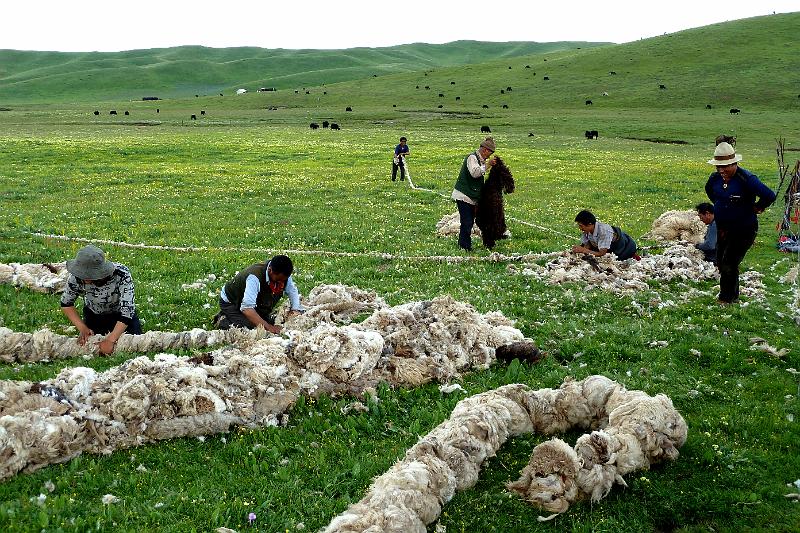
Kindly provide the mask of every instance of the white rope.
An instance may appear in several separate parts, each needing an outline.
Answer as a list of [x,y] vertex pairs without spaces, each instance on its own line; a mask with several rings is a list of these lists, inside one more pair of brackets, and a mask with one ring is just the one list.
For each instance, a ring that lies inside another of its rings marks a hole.
[[195,246],[177,246],[155,245],[143,243],[132,243],[102,239],[50,234],[39,232],[24,232],[37,237],[66,241],[98,244],[137,249],[178,251],[185,252],[201,252],[210,251],[256,253],[282,253],[294,255],[304,255],[338,257],[364,257],[388,260],[421,261],[428,261],[454,263],[479,262],[506,262],[533,261],[559,256],[562,251],[508,255],[494,252],[486,256],[474,256],[470,255],[458,256],[433,255],[431,256],[396,254],[380,252],[342,252],[319,250],[259,248],[221,247]]
[[[573,241],[575,237],[571,235],[563,233],[554,229],[550,228],[509,216],[508,219],[518,223],[557,235]],[[409,185],[412,190],[429,192],[437,195],[450,201],[451,197],[447,195],[434,190],[415,186],[411,178],[407,163],[405,164],[406,174],[408,178]]]

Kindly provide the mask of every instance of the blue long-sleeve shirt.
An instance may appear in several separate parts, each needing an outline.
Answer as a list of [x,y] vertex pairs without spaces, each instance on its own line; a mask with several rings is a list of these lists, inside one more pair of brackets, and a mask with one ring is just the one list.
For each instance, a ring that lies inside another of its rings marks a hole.
[[706,234],[703,242],[696,244],[696,248],[704,252],[706,262],[707,261],[716,262],[717,232],[716,225],[716,221],[713,221],[708,225]]
[[718,171],[711,174],[705,187],[706,194],[714,206],[715,221],[718,229],[727,230],[757,230],[758,224],[755,209],[765,209],[775,201],[776,197],[775,193],[765,185],[753,174],[742,167],[738,167],[736,173],[730,181],[726,184]]

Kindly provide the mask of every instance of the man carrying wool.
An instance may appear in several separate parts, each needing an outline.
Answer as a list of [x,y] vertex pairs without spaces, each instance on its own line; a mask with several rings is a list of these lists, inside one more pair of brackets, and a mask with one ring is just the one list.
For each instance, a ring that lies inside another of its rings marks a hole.
[[480,198],[486,172],[497,162],[492,155],[495,151],[496,145],[493,137],[486,137],[481,143],[477,151],[471,153],[465,158],[451,196],[456,203],[460,218],[459,247],[471,253],[472,249],[471,234],[476,215],[477,206]]
[[284,255],[276,255],[269,262],[253,264],[241,271],[221,289],[219,302],[220,311],[214,318],[214,325],[219,329],[225,330],[234,327],[250,329],[260,326],[272,333],[279,334],[282,329],[274,324],[278,301],[286,294],[289,298],[291,309],[289,316],[303,312],[298,289],[292,280],[293,264],[290,258]]

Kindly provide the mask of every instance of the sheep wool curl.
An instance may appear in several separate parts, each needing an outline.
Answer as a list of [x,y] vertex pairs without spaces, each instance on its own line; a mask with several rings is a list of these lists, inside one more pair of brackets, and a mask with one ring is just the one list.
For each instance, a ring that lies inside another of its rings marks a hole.
[[692,245],[682,244],[671,244],[660,253],[643,256],[640,261],[630,259],[623,261],[616,260],[612,254],[600,257],[565,252],[560,256],[542,265],[531,263],[519,267],[511,263],[508,267],[509,272],[528,275],[551,284],[579,283],[622,295],[630,295],[650,288],[648,281],[670,282],[674,280],[699,282],[719,277],[714,264],[703,260],[703,254]]
[[464,369],[490,364],[496,347],[526,339],[500,312],[479,314],[470,306],[446,297],[376,311],[363,323],[340,326],[324,323],[309,331],[288,331],[289,338],[273,336],[225,347],[191,358],[162,353],[151,359],[142,355],[101,373],[81,367],[63,369],[56,378],[39,383],[0,381],[0,479],[67,460],[82,452],[106,453],[160,439],[224,432],[232,425],[262,426],[278,424],[279,417],[302,395],[314,396],[347,392],[357,395],[374,389],[381,380],[400,385],[414,385],[444,376],[450,379]]
[[[104,335],[95,335],[89,338],[83,346],[79,345],[76,337],[60,335],[45,328],[32,333],[16,332],[4,327],[0,327],[0,360],[9,363],[46,361],[81,356],[88,358],[98,355],[98,344],[104,339]],[[152,353],[160,351],[209,347],[213,345],[250,342],[273,335],[260,328],[249,330],[235,329],[210,331],[196,328],[188,331],[176,332],[149,331],[141,335],[122,334],[119,338],[116,346],[116,352],[138,353]]]
[[63,292],[69,275],[64,261],[60,263],[27,263],[23,264],[15,263],[5,264],[0,262],[0,284],[8,284],[18,287],[27,288],[39,293],[54,293]]
[[560,433],[572,428],[590,429],[605,428],[579,438],[574,450],[561,439],[553,439],[536,447],[530,464],[523,472],[523,477],[509,487],[531,502],[558,513],[566,511],[571,503],[582,496],[597,500],[605,496],[615,482],[625,484],[622,475],[664,459],[677,459],[679,447],[686,441],[687,425],[666,396],[651,397],[641,391],[627,391],[619,384],[603,376],[596,375],[577,382],[568,378],[559,389],[532,390],[524,384],[509,385],[467,398],[458,403],[449,418],[423,437],[387,472],[376,479],[362,499],[330,522],[324,533],[426,531],[426,526],[437,519],[443,506],[460,490],[472,487],[477,481],[480,468],[486,459],[494,456],[509,437],[535,431],[545,434]]
[[303,314],[289,318],[289,303],[283,305],[278,313],[275,323],[283,325],[288,329],[309,331],[322,322],[342,324],[351,322],[360,313],[369,312],[387,307],[386,302],[373,291],[364,290],[357,287],[344,285],[320,285],[315,287],[309,292],[308,297],[301,300],[305,310]]
[[687,241],[693,244],[702,242],[706,233],[706,226],[699,218],[696,212],[691,210],[684,211],[670,210],[659,216],[652,224],[651,231],[647,233],[644,237],[663,242],[666,241]]
[[[441,220],[436,225],[436,233],[437,237],[446,237],[459,235],[460,229],[460,214],[457,212],[443,216]],[[481,232],[476,223],[473,225],[471,233],[473,237],[481,238]]]

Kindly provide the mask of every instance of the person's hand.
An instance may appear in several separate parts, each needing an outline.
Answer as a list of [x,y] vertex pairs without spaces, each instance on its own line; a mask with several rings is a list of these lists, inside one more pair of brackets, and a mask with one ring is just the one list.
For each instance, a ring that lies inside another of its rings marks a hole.
[[572,247],[572,251],[575,253],[590,253],[589,249],[579,245],[576,245]]
[[494,157],[490,157],[492,158],[486,160],[486,165],[487,167],[491,167],[495,165],[496,164],[496,160]]
[[106,337],[98,344],[98,349],[101,354],[110,355],[115,350],[116,341]]
[[276,334],[280,334],[282,330],[283,329],[279,326],[268,324],[266,326],[266,330],[271,333]]
[[87,342],[88,338],[95,334],[91,329],[86,326],[79,329],[79,335],[77,341],[79,345],[83,346]]
[[753,209],[756,214],[761,214],[764,212],[764,208],[758,207],[759,206],[754,206]]

